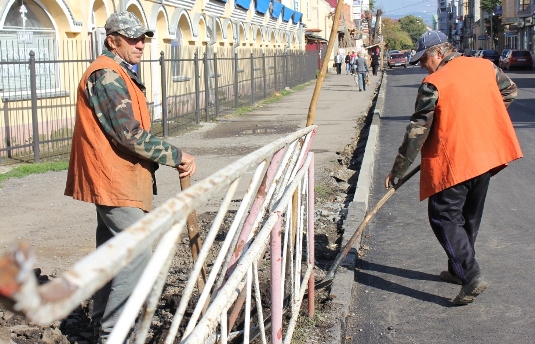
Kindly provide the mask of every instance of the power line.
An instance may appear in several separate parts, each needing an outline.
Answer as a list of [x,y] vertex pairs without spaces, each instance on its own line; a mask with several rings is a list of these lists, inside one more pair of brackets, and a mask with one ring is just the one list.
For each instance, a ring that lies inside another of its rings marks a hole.
[[422,3],[428,2],[431,0],[424,0],[422,1],[421,1],[414,3],[410,5],[405,6],[391,10],[387,11],[383,11],[383,13],[391,12],[395,11],[409,7]]

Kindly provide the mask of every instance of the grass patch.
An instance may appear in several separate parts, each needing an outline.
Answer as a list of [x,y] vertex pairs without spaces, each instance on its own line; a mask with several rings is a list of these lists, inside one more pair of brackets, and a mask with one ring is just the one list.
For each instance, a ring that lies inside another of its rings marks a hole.
[[15,168],[3,174],[0,174],[0,186],[5,181],[11,178],[22,178],[28,176],[28,175],[45,173],[49,171],[60,171],[68,169],[68,162],[64,161],[58,162],[47,162],[43,163],[22,165]]
[[319,183],[316,182],[314,186],[315,196],[320,199],[326,199],[326,198],[334,193],[334,191],[330,185]]
[[250,106],[243,106],[236,109],[236,115],[238,116],[242,116],[246,114],[252,110],[252,107]]

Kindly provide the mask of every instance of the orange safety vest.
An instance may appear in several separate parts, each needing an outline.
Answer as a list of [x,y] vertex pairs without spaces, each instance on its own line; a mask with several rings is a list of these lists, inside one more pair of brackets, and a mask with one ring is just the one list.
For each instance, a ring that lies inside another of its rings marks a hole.
[[111,58],[104,56],[100,56],[91,64],[82,77],[78,87],[76,120],[73,134],[72,145],[65,194],[78,200],[107,206],[136,207],[148,212],[152,209],[152,190],[151,161],[120,151],[105,134],[93,109],[90,107],[84,91],[87,79],[94,72],[101,69],[111,69],[118,73],[125,82],[132,101],[133,115],[143,129],[149,131],[151,123],[145,96],[124,69]]
[[490,61],[468,57],[457,57],[423,80],[436,86],[439,94],[432,125],[429,135],[422,148],[421,157],[420,199],[423,200],[438,192],[492,170],[496,172],[505,167],[509,162],[522,157],[522,152],[511,121],[496,81],[495,71]]

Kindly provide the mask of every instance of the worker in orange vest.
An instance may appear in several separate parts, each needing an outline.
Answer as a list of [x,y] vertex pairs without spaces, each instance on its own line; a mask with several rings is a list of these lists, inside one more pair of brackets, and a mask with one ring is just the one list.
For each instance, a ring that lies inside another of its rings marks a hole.
[[[523,156],[508,113],[506,109],[517,96],[517,85],[489,60],[464,57],[447,41],[447,36],[439,31],[428,31],[419,38],[417,50],[409,64],[419,64],[430,73],[422,82],[419,88],[414,112],[392,168],[385,181],[386,188],[395,185],[396,179],[404,176],[421,150],[420,200],[428,199],[428,215],[431,227],[448,257],[448,269],[440,273],[440,277],[445,281],[462,285],[460,292],[453,300],[454,305],[462,305],[470,303],[489,286],[483,277],[475,255],[475,243],[481,220],[490,177],[505,167],[510,162]],[[474,97],[473,89],[479,90]]]

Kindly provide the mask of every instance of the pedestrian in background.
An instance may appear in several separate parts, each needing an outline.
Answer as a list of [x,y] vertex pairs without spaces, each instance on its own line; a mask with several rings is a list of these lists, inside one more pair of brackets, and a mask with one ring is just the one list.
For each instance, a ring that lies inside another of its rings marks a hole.
[[343,57],[340,51],[335,56],[334,60],[334,64],[336,69],[337,74],[340,75],[341,73],[341,65],[343,61]]
[[363,56],[362,52],[359,51],[357,54],[356,65],[356,70],[358,81],[359,91],[366,90],[365,76],[369,71],[366,59]]
[[[194,175],[196,168],[194,157],[150,133],[151,119],[145,96],[145,87],[132,68],[141,61],[146,37],[153,37],[154,33],[145,28],[137,17],[131,12],[118,12],[112,14],[105,23],[106,36],[105,45],[107,49],[88,68],[83,75],[78,87],[75,122],[65,194],[79,200],[95,204],[97,221],[96,236],[97,248],[139,220],[152,209],[152,195],[156,193],[155,172],[159,164],[170,166],[178,171],[177,177]],[[147,247],[145,251],[130,262],[109,282],[94,295],[92,318],[99,344],[105,343],[130,295],[138,281],[151,256],[151,248]]]
[[355,63],[357,56],[354,50],[352,50],[352,52],[350,56],[351,70],[351,75],[354,75],[355,71]]
[[352,74],[351,67],[351,58],[349,52],[348,52],[345,57],[345,60],[344,60],[346,68],[346,75]]
[[402,178],[421,150],[420,200],[428,199],[428,214],[430,225],[448,257],[448,269],[440,273],[439,277],[445,281],[462,285],[458,295],[452,300],[455,305],[469,304],[490,285],[482,276],[480,266],[476,260],[475,243],[479,229],[490,178],[510,162],[523,156],[511,121],[506,109],[517,96],[517,86],[503,72],[491,62],[483,59],[474,59],[461,56],[447,40],[447,36],[439,31],[429,31],[420,37],[417,50],[410,63],[419,63],[429,74],[422,82],[419,88],[413,115],[391,170],[385,180],[385,187],[395,186],[395,178]]
[[377,75],[377,72],[379,64],[379,55],[376,53],[372,52],[371,59],[372,74],[375,76]]

